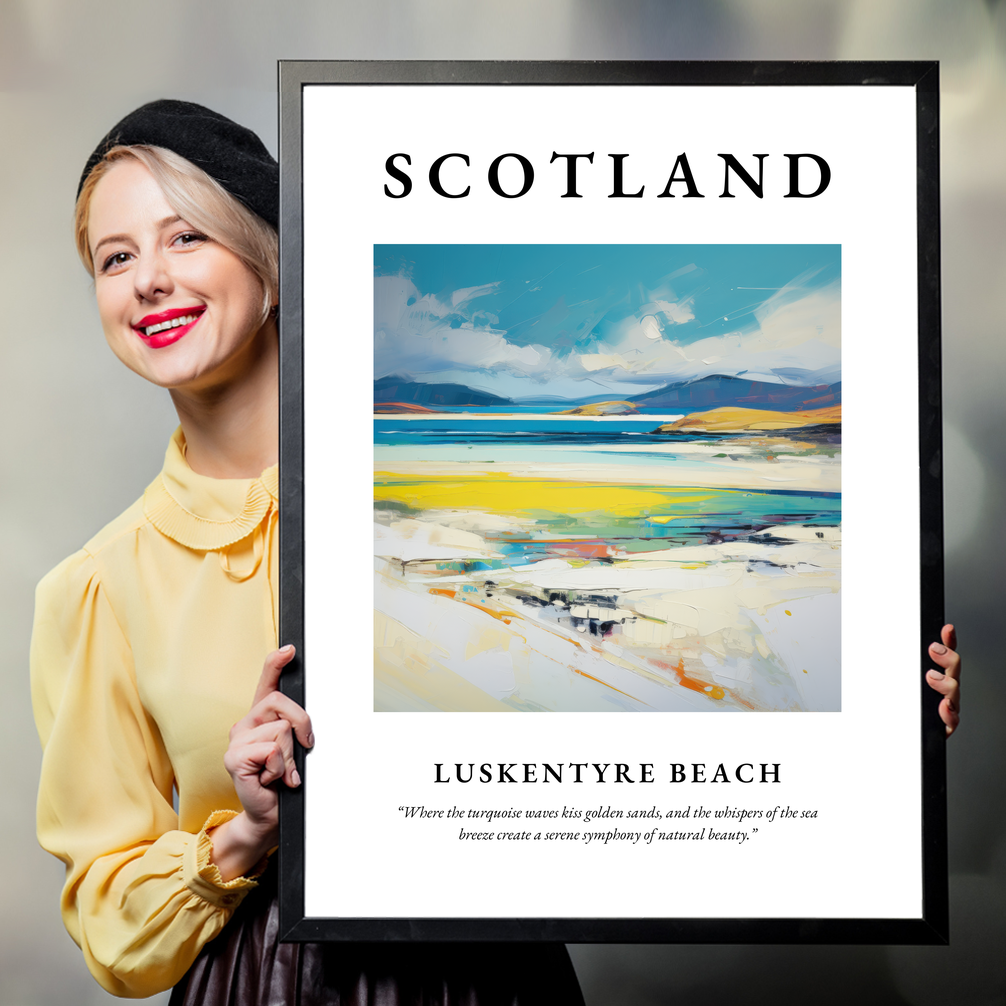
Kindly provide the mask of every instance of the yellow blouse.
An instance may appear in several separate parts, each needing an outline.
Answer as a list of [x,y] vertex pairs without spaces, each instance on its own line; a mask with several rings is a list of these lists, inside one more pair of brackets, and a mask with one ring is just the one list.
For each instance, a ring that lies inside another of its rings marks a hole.
[[[242,877],[226,883],[209,859],[211,845],[205,831],[241,810],[223,761],[230,727],[248,712],[265,655],[276,646],[278,585],[277,524],[278,468],[272,467],[255,480],[218,480],[194,474],[184,459],[184,440],[179,429],[170,442],[163,469],[141,499],[44,578],[38,586],[31,654],[32,695],[36,722],[44,750],[37,814],[39,842],[67,865],[61,903],[65,926],[83,951],[89,969],[103,988],[119,996],[144,997],[171,987],[183,976],[204,944],[217,935],[255,881]],[[177,791],[178,811],[173,810],[173,786]]]

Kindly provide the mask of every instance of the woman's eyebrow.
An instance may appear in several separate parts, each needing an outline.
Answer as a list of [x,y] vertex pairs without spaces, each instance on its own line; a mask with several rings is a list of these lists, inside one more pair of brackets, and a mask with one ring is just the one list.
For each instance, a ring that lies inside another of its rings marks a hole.
[[92,256],[96,255],[97,251],[105,244],[119,242],[130,242],[131,240],[129,236],[124,234],[113,234],[103,238],[96,244],[92,250]]
[[[96,255],[99,248],[106,243],[123,242],[132,242],[133,239],[127,234],[113,234],[102,238],[94,247],[92,251],[92,256]],[[160,230],[182,221],[181,215],[174,214],[159,221],[155,225],[156,230]]]

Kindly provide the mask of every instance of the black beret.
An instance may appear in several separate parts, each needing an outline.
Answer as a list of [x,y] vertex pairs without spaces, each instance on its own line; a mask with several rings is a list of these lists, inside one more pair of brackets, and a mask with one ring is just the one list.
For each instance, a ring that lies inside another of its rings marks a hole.
[[254,132],[203,106],[182,100],[162,99],[144,105],[129,114],[113,127],[91,155],[83,171],[78,188],[78,196],[89,173],[113,146],[149,145],[169,149],[199,167],[252,211],[276,228],[279,217],[279,171],[277,162]]

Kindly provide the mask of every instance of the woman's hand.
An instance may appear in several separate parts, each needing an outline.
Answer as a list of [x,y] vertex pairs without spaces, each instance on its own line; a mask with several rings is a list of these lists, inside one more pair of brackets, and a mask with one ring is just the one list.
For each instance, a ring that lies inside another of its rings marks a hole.
[[928,685],[944,696],[939,706],[939,714],[946,727],[946,736],[950,736],[959,725],[961,658],[956,651],[957,645],[956,633],[953,625],[948,624],[944,626],[941,632],[941,643],[932,643],[929,648],[929,655],[943,670],[930,669],[926,676]]
[[288,787],[297,788],[301,781],[294,762],[293,735],[306,747],[313,747],[314,740],[310,718],[303,708],[278,690],[278,682],[283,669],[296,654],[293,645],[269,653],[249,713],[232,727],[224,764],[230,774],[243,809],[242,813],[209,833],[213,848],[211,857],[225,881],[244,874],[254,867],[278,841],[278,792],[273,784],[282,779]]

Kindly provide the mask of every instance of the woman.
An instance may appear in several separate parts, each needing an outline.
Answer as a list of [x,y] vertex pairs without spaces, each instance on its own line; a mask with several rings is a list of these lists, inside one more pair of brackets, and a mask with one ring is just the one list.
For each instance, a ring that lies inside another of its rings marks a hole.
[[[93,276],[103,328],[112,350],[132,371],[169,390],[180,419],[161,472],[140,500],[47,576],[39,586],[32,650],[33,701],[44,753],[38,812],[39,841],[67,865],[62,907],[65,922],[98,982],[118,996],[146,996],[176,985],[172,1003],[405,1003],[583,1004],[572,967],[562,946],[279,945],[270,852],[277,842],[277,785],[298,786],[292,738],[309,748],[314,742],[307,713],[276,690],[279,674],[294,654],[290,646],[276,651],[278,355],[276,324],[278,187],[276,165],[255,134],[200,106],[164,100],[136,110],[106,136],[85,167],[78,196],[76,231],[79,255]],[[956,725],[958,660],[950,626],[930,654],[948,673],[929,682],[946,696],[940,708],[949,734]]]
[[583,1004],[564,947],[278,945],[271,851],[277,843],[277,785],[298,786],[292,738],[310,748],[313,738],[308,714],[276,689],[279,675],[294,654],[291,646],[276,650],[278,386],[277,271],[278,172],[276,164],[254,133],[198,105],[160,100],[127,115],[104,139],[84,169],[75,213],[78,250],[92,276],[104,332],[113,351],[133,372],[169,390],[181,422],[167,450],[164,468],[139,501],[47,576],[39,586],[32,649],[33,702],[44,751],[38,810],[39,841],[66,864],[63,918],[98,983],[118,996],[147,996],[176,985],[172,1003],[342,1003],[347,1001]]

